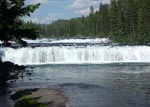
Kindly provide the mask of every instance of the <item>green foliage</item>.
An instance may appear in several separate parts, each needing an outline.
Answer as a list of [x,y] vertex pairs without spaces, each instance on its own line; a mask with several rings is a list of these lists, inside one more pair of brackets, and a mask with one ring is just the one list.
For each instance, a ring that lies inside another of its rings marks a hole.
[[146,43],[144,44],[149,43],[150,39],[150,1],[148,0],[144,0],[142,1],[145,3],[141,4],[141,8],[139,10],[139,17],[138,21],[139,33],[138,39],[140,43]]
[[47,106],[43,104],[38,102],[34,99],[29,97],[24,97],[22,98],[15,103],[15,107],[47,107]]
[[[117,42],[122,44],[126,44],[133,45],[133,44],[140,45],[146,45],[150,43],[150,0],[111,0],[111,4],[100,4],[99,9],[99,10],[95,12],[93,6],[89,7],[90,9],[90,13],[88,16],[84,16],[67,20],[61,20],[55,21],[50,24],[46,25],[38,24],[31,24],[39,30],[41,37],[70,37],[76,37],[74,38],[83,37],[109,37],[111,38],[113,42]],[[28,23],[26,23],[27,27],[32,22]]]
[[112,33],[111,38],[116,42],[122,43],[125,44],[130,44],[145,45],[149,43],[150,43],[150,36],[149,25],[146,25],[150,22],[148,21],[149,17],[149,0],[142,1],[140,0],[111,0],[111,10],[110,8],[111,16],[111,27]]
[[21,38],[26,37],[33,39],[36,38],[37,34],[37,31],[35,29],[31,29],[27,28],[25,29],[21,28],[22,23],[23,25],[23,20],[22,22],[21,17],[26,16],[30,16],[31,14],[32,13],[38,8],[40,4],[30,5],[25,6],[24,2],[26,1],[24,0],[1,0],[0,3],[0,41],[1,39],[4,43],[8,43],[9,40],[10,42],[10,40],[18,42],[23,44],[23,45],[27,44],[25,42],[21,40]]
[[33,94],[31,93],[38,90],[36,89],[27,89],[25,90],[21,90],[16,92],[15,94],[11,95],[11,99],[16,102],[15,103],[14,107],[48,107],[44,104],[40,103],[36,100],[38,100],[38,98],[32,98],[27,96]]
[[24,96],[32,94],[32,92],[37,91],[37,89],[28,89],[24,90],[21,90],[16,92],[15,94],[11,95],[11,99],[14,101],[19,99],[23,97]]
[[[81,38],[88,37],[105,37],[109,36],[110,30],[109,10],[109,5],[106,4],[104,5],[101,4],[102,7],[99,9],[102,11],[98,11],[94,12],[94,9],[92,5],[90,8],[90,12],[89,16],[86,16],[82,15],[82,17],[74,18],[73,18],[69,20],[62,20],[54,21],[50,24],[46,25],[47,24],[37,24],[30,22],[24,23],[24,27],[27,28],[33,27],[38,29],[39,33],[40,33],[40,37],[62,37],[60,38],[67,37]],[[102,34],[104,35],[99,35]]]

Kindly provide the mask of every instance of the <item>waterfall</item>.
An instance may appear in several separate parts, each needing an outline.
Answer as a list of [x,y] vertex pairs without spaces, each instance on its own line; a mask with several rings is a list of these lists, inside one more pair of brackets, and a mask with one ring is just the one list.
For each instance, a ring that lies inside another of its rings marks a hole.
[[63,64],[68,63],[68,64],[73,63],[73,64],[82,63],[111,63],[116,62],[114,63],[125,62],[150,62],[150,47],[146,46],[117,46],[113,47],[109,46],[88,46],[84,47],[66,46],[55,46],[51,47],[39,47],[33,48],[29,47],[16,49],[10,48],[2,48],[1,47],[0,52],[3,53],[2,60],[5,61],[9,61],[13,62],[17,64],[23,65],[44,64],[54,64],[59,63]]

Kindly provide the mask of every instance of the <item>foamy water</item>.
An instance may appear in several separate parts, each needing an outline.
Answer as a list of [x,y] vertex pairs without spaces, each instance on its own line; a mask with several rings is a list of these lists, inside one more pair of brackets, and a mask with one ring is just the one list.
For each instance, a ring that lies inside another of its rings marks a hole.
[[39,47],[33,48],[29,47],[16,49],[10,48],[1,48],[2,58],[3,61],[9,61],[13,62],[17,64],[26,65],[33,65],[38,64],[36,65],[45,64],[80,64],[89,63],[93,64],[112,63],[132,62],[140,63],[145,62],[145,63],[149,63],[150,61],[150,47],[146,46],[118,46],[114,47],[108,46],[89,46],[83,47],[77,46],[79,47],[71,46],[54,46],[52,47]]

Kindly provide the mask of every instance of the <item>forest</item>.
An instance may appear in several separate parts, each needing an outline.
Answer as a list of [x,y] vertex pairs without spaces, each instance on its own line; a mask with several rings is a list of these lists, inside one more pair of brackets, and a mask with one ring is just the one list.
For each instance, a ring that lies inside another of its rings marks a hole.
[[40,37],[55,37],[55,38],[59,37],[64,38],[64,37],[83,38],[92,37],[90,38],[97,37],[107,37],[111,39],[114,42],[120,43],[126,45],[148,45],[150,42],[150,0],[111,0],[111,4],[100,4],[99,6],[99,10],[95,11],[92,5],[90,8],[90,12],[88,16],[81,15],[83,16],[81,17],[73,18],[69,20],[65,20],[61,19],[61,20],[54,21],[50,24],[38,24],[31,22],[27,22],[22,26],[25,28],[29,28],[36,27],[40,33]]

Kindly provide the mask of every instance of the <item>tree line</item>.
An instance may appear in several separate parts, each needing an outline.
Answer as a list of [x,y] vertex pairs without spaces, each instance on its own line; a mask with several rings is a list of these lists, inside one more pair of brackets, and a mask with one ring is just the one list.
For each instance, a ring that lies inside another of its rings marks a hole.
[[62,37],[60,38],[67,37],[73,37],[77,38],[86,37],[110,37],[113,42],[117,42],[123,44],[135,45],[140,45],[149,44],[150,42],[150,0],[111,0],[110,4],[100,4],[99,9],[100,10],[94,11],[94,9],[92,5],[90,8],[90,12],[88,16],[81,15],[83,17],[73,18],[69,20],[60,20],[54,21],[50,24],[37,24],[30,22],[25,23],[23,27],[28,28],[32,27],[36,27],[39,31],[40,35],[40,37]]

